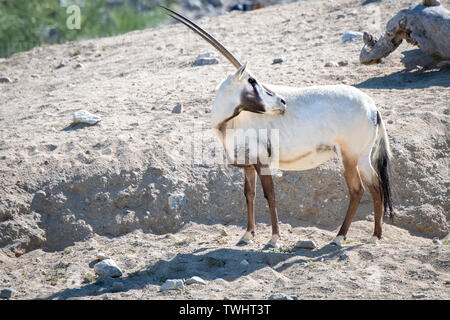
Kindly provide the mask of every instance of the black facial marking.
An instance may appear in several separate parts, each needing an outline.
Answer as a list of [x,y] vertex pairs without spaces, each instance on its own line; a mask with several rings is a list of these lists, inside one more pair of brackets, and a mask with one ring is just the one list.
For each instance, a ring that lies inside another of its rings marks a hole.
[[240,103],[237,107],[237,108],[241,108],[241,110],[243,110],[256,113],[263,113],[266,111],[261,99],[258,95],[252,92],[248,92],[247,90],[243,90],[241,94],[241,99]]

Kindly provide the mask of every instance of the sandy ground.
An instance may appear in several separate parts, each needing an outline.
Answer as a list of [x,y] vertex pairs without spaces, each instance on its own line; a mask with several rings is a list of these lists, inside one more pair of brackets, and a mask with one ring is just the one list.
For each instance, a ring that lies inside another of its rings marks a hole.
[[[208,128],[209,111],[218,83],[234,70],[225,59],[218,57],[219,63],[211,66],[190,67],[198,54],[212,52],[211,48],[183,26],[171,25],[116,37],[34,49],[0,61],[0,76],[8,76],[13,82],[0,85],[0,287],[13,290],[12,299],[266,299],[276,291],[303,299],[450,299],[448,174],[449,160],[450,70],[421,70],[426,60],[414,47],[404,43],[380,65],[363,66],[357,61],[363,41],[342,42],[341,37],[347,31],[367,31],[380,35],[388,18],[410,3],[406,1],[363,2],[348,0],[332,2],[318,0],[275,6],[248,13],[238,12],[198,21],[243,61],[249,61],[249,66],[262,82],[295,86],[344,83],[355,86],[373,97],[385,120],[394,155],[396,224],[384,223],[384,238],[379,246],[365,243],[373,228],[371,198],[365,195],[343,248],[328,245],[342,222],[348,200],[339,164],[336,159],[316,169],[301,173],[285,173],[276,178],[282,237],[282,249],[266,248],[270,235],[268,211],[259,186],[257,201],[257,237],[255,243],[245,246],[236,245],[246,225],[241,171],[222,165],[196,164],[183,151],[189,131],[197,126]],[[93,268],[99,251],[110,255],[125,273],[116,279],[96,278]],[[160,286],[168,279],[188,278],[197,275],[207,283],[189,285],[183,290],[160,291]],[[71,126],[72,113],[81,108],[103,117],[95,126]],[[297,249],[294,245],[299,237],[313,240],[320,246],[315,250]],[[184,106],[181,114],[171,113],[178,102]],[[113,282],[122,282],[123,288],[114,293]],[[341,62],[341,66],[325,67],[326,62]],[[283,64],[271,64],[277,57],[283,57]],[[441,239],[441,245],[432,242],[433,236]],[[58,68],[62,58],[69,63]],[[450,1],[440,1],[449,9]],[[208,135],[203,143],[213,143]]]

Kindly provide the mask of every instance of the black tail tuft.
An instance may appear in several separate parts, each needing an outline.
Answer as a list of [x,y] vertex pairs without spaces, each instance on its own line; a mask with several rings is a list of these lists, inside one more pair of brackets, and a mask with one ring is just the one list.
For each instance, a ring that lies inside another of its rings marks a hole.
[[389,215],[392,222],[393,222],[394,216],[392,200],[391,185],[391,164],[390,155],[389,144],[385,128],[380,116],[378,112],[377,116],[378,124],[380,127],[380,135],[379,144],[376,150],[374,160],[374,166],[379,178],[381,190],[379,191],[382,193],[384,210],[385,215],[389,210]]

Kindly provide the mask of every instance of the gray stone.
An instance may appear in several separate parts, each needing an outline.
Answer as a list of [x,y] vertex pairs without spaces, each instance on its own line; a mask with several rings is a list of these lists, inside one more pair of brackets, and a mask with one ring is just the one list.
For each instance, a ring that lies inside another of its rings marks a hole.
[[12,289],[6,288],[4,289],[0,289],[0,298],[4,299],[8,299],[12,297],[14,291]]
[[10,83],[12,82],[10,78],[6,77],[0,77],[0,83]]
[[417,299],[425,298],[427,296],[423,293],[412,293],[412,298]]
[[201,66],[217,64],[220,62],[215,58],[213,53],[211,52],[205,52],[207,53],[199,54],[196,59],[196,60],[190,65],[194,67],[197,66]]
[[201,278],[197,276],[194,276],[190,278],[185,280],[185,284],[187,285],[194,284],[199,284],[206,285],[206,281]]
[[299,300],[298,296],[294,295],[286,295],[282,293],[273,293],[269,298],[269,300]]
[[116,264],[114,260],[110,259],[106,259],[99,262],[94,265],[94,270],[96,274],[97,274],[101,277],[119,277],[123,274],[121,270]]
[[101,121],[101,118],[97,116],[92,114],[85,110],[79,110],[73,113],[73,124],[77,124],[79,123],[93,125]]
[[184,290],[185,288],[184,282],[183,279],[169,279],[161,286],[161,290],[163,291],[172,290]]
[[58,69],[66,66],[70,63],[69,62],[67,59],[62,59],[59,64],[56,68]]
[[245,259],[244,259],[239,263],[244,266],[248,266],[249,264],[249,262]]
[[96,259],[100,260],[101,261],[108,259],[110,259],[110,257],[104,253],[101,252],[96,254]]
[[356,39],[358,39],[362,38],[363,34],[364,33],[352,31],[348,31],[343,35],[341,39],[343,42],[352,41]]
[[328,67],[338,67],[339,65],[339,64],[333,61],[330,61],[328,62],[323,66]]
[[314,241],[310,240],[305,240],[299,239],[301,240],[298,240],[295,246],[298,248],[314,249],[318,247],[317,246]]
[[442,245],[441,244],[443,243],[438,239],[440,238],[434,237],[432,240],[434,244]]
[[183,105],[181,103],[177,103],[175,107],[172,109],[172,113],[174,113],[179,114],[183,112]]
[[280,64],[284,62],[285,60],[284,58],[280,57],[273,59],[272,65],[273,64]]

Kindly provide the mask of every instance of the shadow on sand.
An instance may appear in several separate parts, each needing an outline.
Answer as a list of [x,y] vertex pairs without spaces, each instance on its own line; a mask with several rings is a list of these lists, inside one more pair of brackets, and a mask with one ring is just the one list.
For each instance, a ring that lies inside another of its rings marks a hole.
[[[249,275],[258,270],[270,266],[279,273],[295,264],[306,262],[311,263],[335,259],[344,252],[358,248],[362,244],[349,245],[342,247],[338,247],[332,244],[328,244],[316,250],[295,248],[288,252],[279,252],[272,250],[255,250],[244,247],[228,248],[220,248],[212,250],[208,248],[202,248],[189,253],[180,253],[170,260],[160,260],[144,269],[132,273],[124,277],[118,278],[100,278],[94,283],[89,283],[76,288],[69,288],[40,299],[58,299],[81,298],[88,296],[98,296],[112,291],[112,285],[114,281],[120,281],[124,288],[121,292],[132,290],[142,290],[148,285],[161,285],[168,278],[176,279],[187,278],[197,275],[206,280],[223,279],[227,281],[233,281],[243,276]],[[239,263],[244,259],[250,262],[249,266],[244,266]]]
[[450,68],[446,67],[441,69],[436,67],[436,64],[426,55],[419,49],[410,50],[402,52],[404,56],[401,61],[406,68],[402,71],[378,77],[374,77],[353,85],[358,88],[383,89],[421,89],[435,86],[447,88],[450,87]]

